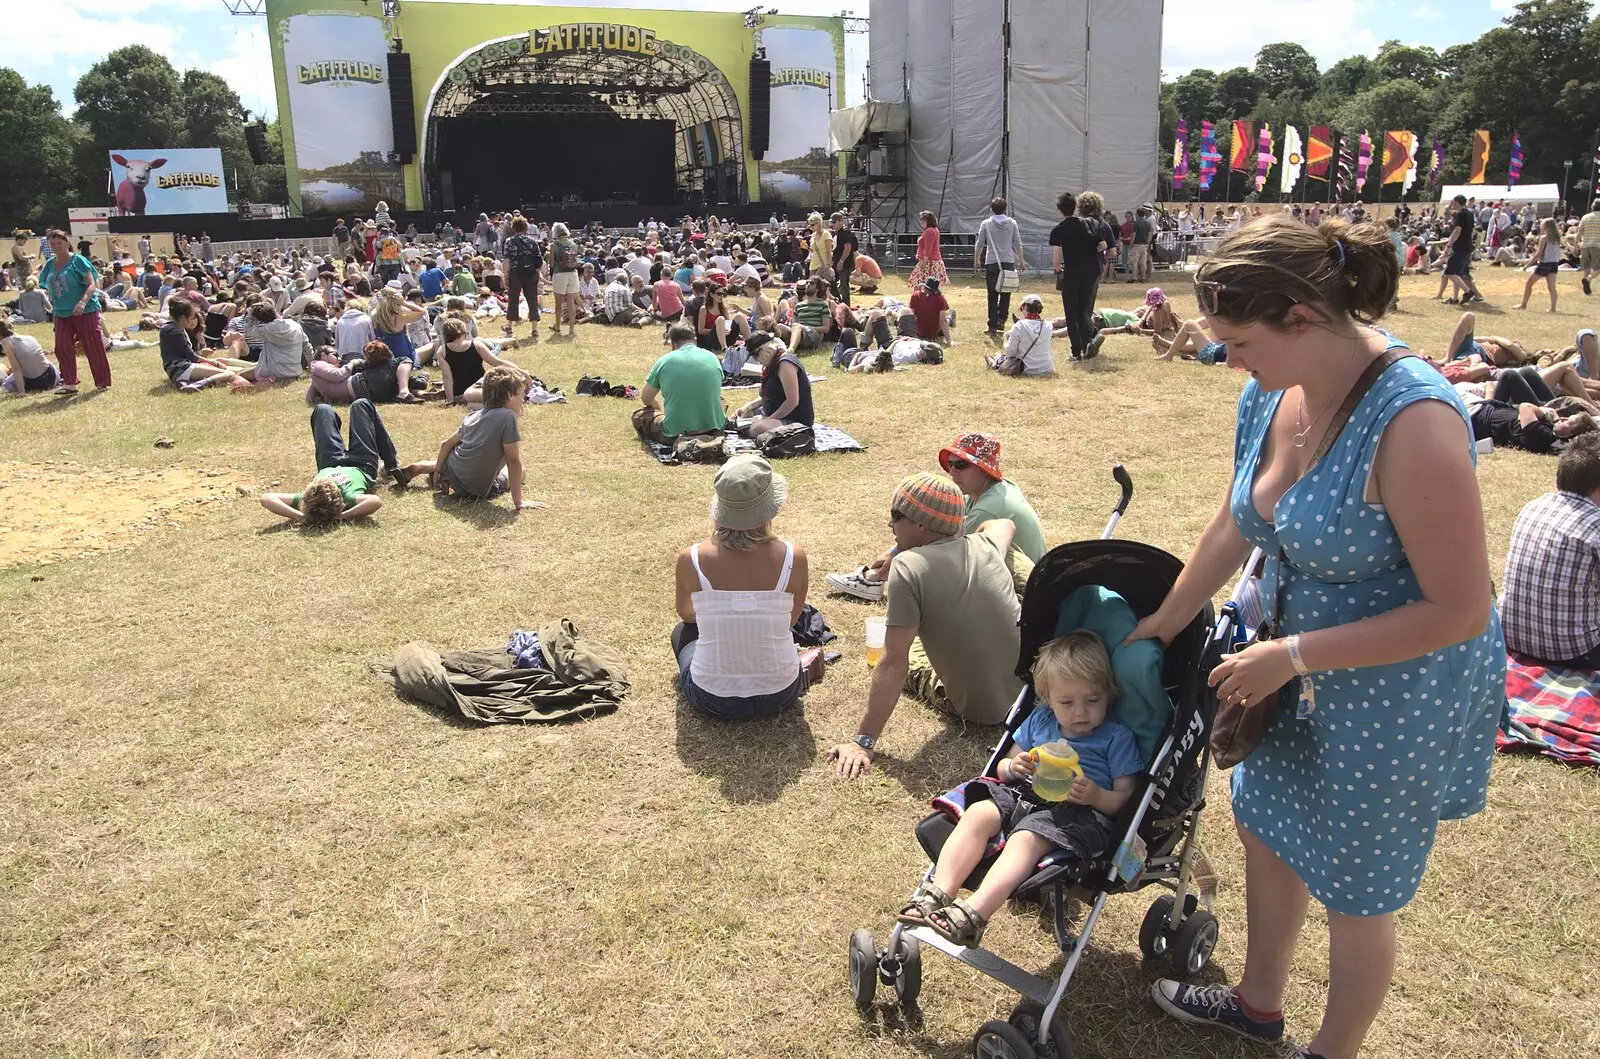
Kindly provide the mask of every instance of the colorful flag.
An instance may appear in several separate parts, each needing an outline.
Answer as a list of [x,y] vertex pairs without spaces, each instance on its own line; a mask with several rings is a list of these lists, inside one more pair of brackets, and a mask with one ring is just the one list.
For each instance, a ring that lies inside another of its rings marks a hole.
[[1338,183],[1336,189],[1336,196],[1339,201],[1343,201],[1350,192],[1354,183],[1355,163],[1355,145],[1352,139],[1345,137],[1340,150],[1338,168]]
[[1272,137],[1269,123],[1263,122],[1260,129],[1257,151],[1257,170],[1255,180],[1255,189],[1259,193],[1264,186],[1271,165],[1277,161],[1272,149]]
[[1337,182],[1335,190],[1336,197],[1339,201],[1343,201],[1353,183],[1355,162],[1354,147],[1354,141],[1347,136],[1342,138],[1339,149],[1337,168]]
[[1290,194],[1300,177],[1304,160],[1301,152],[1302,144],[1297,128],[1291,125],[1285,129],[1283,146],[1284,156],[1281,168],[1280,190],[1285,195]]
[[1381,184],[1404,183],[1409,186],[1408,177],[1414,161],[1415,149],[1415,135],[1408,131],[1387,131],[1384,136],[1384,142]]
[[1216,146],[1215,127],[1211,121],[1203,121],[1201,129],[1200,164],[1200,190],[1209,190],[1222,157]]
[[1417,179],[1419,171],[1416,155],[1419,145],[1419,139],[1415,134],[1407,133],[1408,141],[1408,156],[1406,172],[1402,187],[1402,196],[1411,190]]
[[1248,172],[1253,168],[1250,149],[1253,142],[1251,122],[1242,120],[1233,120],[1232,127],[1231,161],[1230,166],[1233,171]]
[[1332,145],[1332,131],[1328,125],[1310,127],[1310,140],[1306,155],[1306,175],[1311,178],[1327,179],[1333,154]]
[[1173,166],[1173,181],[1175,185],[1186,182],[1189,170],[1189,152],[1188,148],[1189,132],[1186,120],[1179,119],[1177,126]]
[[1363,130],[1359,138],[1359,148],[1357,156],[1357,165],[1354,177],[1354,191],[1358,197],[1368,178],[1368,173],[1373,157],[1373,143],[1367,131]]
[[1513,136],[1513,142],[1509,164],[1507,186],[1514,187],[1521,178],[1524,160],[1523,152],[1518,134],[1514,129]]
[[1474,133],[1471,160],[1471,166],[1468,184],[1484,184],[1486,177],[1486,170],[1490,146],[1490,138],[1488,130],[1479,130]]
[[1439,132],[1436,131],[1434,140],[1432,168],[1429,177],[1430,185],[1438,183],[1446,157],[1446,149]]

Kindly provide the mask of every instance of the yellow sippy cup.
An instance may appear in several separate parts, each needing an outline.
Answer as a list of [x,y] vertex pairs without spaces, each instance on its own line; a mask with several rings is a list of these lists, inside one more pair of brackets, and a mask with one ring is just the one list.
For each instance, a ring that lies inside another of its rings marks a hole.
[[1067,798],[1074,779],[1082,774],[1078,754],[1068,741],[1056,740],[1032,749],[1031,754],[1036,764],[1036,770],[1032,778],[1032,785],[1035,795],[1046,801],[1061,801]]

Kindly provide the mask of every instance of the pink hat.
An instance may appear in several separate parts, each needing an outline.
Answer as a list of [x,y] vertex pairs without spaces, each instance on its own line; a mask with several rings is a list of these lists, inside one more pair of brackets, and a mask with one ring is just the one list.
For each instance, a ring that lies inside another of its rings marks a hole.
[[1166,303],[1168,299],[1163,289],[1158,287],[1151,287],[1147,292],[1145,299],[1145,305],[1152,307],[1157,307]]

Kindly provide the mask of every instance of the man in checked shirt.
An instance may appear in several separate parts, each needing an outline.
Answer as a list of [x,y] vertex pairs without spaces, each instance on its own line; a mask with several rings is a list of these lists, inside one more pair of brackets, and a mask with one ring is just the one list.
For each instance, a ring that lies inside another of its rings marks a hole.
[[1559,457],[1555,490],[1530,501],[1518,515],[1506,560],[1501,606],[1505,640],[1508,651],[1532,660],[1566,668],[1600,671],[1600,435],[1590,434],[1571,440]]

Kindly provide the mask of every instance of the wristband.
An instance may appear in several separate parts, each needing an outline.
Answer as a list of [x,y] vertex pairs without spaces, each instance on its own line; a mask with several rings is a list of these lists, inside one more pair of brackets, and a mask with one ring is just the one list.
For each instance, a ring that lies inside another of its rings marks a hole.
[[1299,648],[1299,634],[1287,638],[1285,642],[1290,661],[1297,675],[1305,677],[1310,676],[1310,671],[1303,661]]

